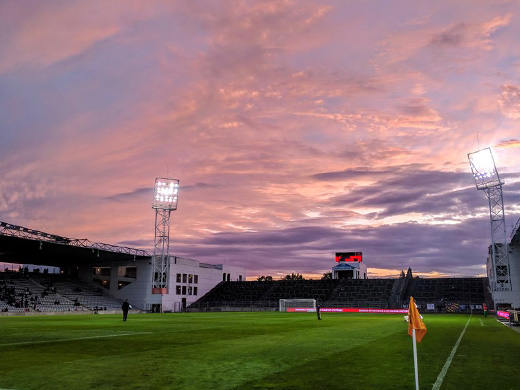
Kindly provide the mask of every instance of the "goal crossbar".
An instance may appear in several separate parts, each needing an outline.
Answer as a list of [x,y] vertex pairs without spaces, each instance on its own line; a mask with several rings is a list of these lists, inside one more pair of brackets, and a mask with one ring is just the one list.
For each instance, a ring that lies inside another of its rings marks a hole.
[[279,311],[281,312],[285,312],[289,308],[300,308],[311,309],[316,310],[316,299],[312,299],[308,298],[310,299],[280,299],[279,302]]

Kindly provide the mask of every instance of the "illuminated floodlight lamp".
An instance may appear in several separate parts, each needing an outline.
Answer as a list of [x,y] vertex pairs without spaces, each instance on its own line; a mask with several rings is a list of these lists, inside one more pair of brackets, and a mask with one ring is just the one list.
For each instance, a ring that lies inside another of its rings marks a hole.
[[472,172],[478,190],[488,189],[488,188],[502,185],[499,175],[497,171],[491,149],[488,147],[472,153],[468,153],[468,157]]
[[156,209],[171,210],[176,210],[177,208],[178,197],[179,187],[179,180],[175,179],[156,178],[154,189],[154,195],[153,199],[152,208]]

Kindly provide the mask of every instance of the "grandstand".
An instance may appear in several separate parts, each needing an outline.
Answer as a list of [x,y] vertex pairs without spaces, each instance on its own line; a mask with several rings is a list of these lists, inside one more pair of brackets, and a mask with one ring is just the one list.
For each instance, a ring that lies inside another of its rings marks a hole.
[[435,312],[444,312],[455,304],[463,311],[480,310],[483,304],[492,305],[491,297],[488,290],[488,278],[414,278],[410,269],[408,274],[398,279],[349,279],[297,280],[234,282],[221,282],[207,294],[188,307],[188,311],[232,311],[277,310],[279,299],[316,299],[323,307],[354,307],[382,309],[398,309],[406,306],[410,296],[414,296],[418,305]]
[[94,312],[119,310],[121,306],[121,301],[105,294],[101,290],[73,277],[56,274],[47,274],[20,272],[2,272],[0,276],[0,311],[12,313],[33,312],[67,312],[90,311]]
[[[197,260],[168,256],[170,285],[165,294],[152,294],[152,257],[144,250],[108,244],[91,242],[87,239],[77,239],[49,233],[0,221],[0,263],[23,265],[18,272],[14,272],[13,267],[7,267],[1,275],[8,289],[0,297],[1,310],[18,313],[36,311],[81,311],[120,310],[122,302],[127,298],[135,309],[155,312],[182,311],[221,281],[238,281],[245,280],[245,269],[227,265],[202,263]],[[47,266],[61,271],[59,275],[39,271]],[[35,310],[34,299],[39,296]]]

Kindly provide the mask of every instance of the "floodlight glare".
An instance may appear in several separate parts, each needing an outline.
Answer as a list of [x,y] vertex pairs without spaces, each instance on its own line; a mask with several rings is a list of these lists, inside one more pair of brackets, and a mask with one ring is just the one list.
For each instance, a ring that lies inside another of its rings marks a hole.
[[500,180],[490,147],[471,153],[469,153],[468,156],[473,176],[475,180],[476,186],[478,190],[484,189],[503,184]]
[[154,193],[154,198],[152,208],[157,209],[172,210],[176,210],[177,206],[179,186],[179,180],[162,178],[157,178],[155,182]]

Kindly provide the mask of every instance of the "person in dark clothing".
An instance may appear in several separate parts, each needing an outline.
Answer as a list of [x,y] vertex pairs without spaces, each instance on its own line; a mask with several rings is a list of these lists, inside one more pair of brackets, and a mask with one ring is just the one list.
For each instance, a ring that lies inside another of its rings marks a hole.
[[316,307],[317,316],[318,320],[321,320],[321,313],[320,311],[321,307],[319,303]]
[[127,299],[123,302],[122,306],[123,316],[123,321],[126,321],[127,319],[127,317],[130,306],[128,302],[128,299]]

